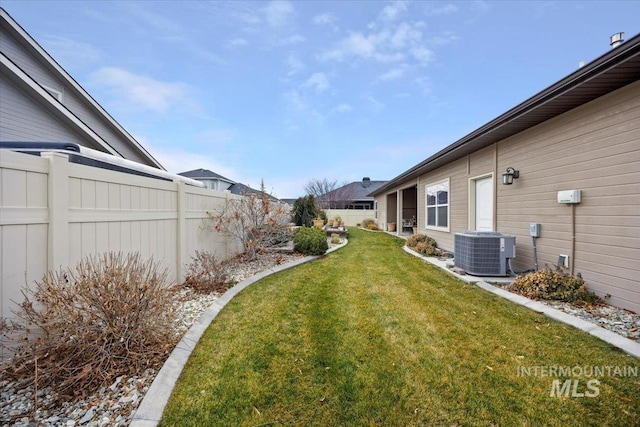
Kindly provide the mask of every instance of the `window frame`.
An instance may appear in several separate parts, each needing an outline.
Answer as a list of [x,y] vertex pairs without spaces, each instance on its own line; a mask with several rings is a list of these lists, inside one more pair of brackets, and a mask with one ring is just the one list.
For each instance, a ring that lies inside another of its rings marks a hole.
[[[424,185],[425,191],[424,193],[425,197],[425,229],[437,231],[450,232],[451,196],[451,192],[450,177],[442,180],[437,181]],[[442,207],[446,207],[447,211],[447,223],[446,227],[437,225],[438,223],[438,208]],[[437,192],[438,191],[437,187],[441,186],[446,184],[447,198],[447,203],[438,203]],[[429,225],[428,222],[429,218],[428,211],[429,208],[435,208],[435,215],[436,225]],[[433,205],[428,205],[430,189],[435,189],[436,193],[436,203]]]

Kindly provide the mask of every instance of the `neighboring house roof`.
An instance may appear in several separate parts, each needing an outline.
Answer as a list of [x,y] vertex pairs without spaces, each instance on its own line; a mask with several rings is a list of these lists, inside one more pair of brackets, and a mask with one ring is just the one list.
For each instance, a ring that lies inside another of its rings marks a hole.
[[333,193],[340,195],[348,196],[349,201],[372,201],[373,197],[369,195],[378,188],[385,184],[388,181],[377,180],[373,181],[366,177],[359,181],[355,181],[333,190],[327,193],[329,195]]
[[179,175],[195,179],[199,179],[209,180],[216,179],[225,181],[233,184],[235,182],[216,173],[212,171],[205,169],[201,168],[185,172],[179,173]]
[[[82,106],[87,108],[101,120],[126,145],[125,149],[116,146],[78,117],[78,111],[72,110],[72,107],[61,102],[55,97],[38,81],[16,63],[16,58],[9,58],[9,52],[0,52],[0,73],[5,76],[15,85],[29,95],[42,107],[61,120],[104,152],[164,170],[161,164],[141,145],[112,117],[30,36],[4,9],[0,7],[0,28],[2,32],[2,38],[9,36],[18,42],[28,53],[33,59],[46,68],[47,72],[64,83],[66,90],[70,90],[76,96],[84,101]],[[136,155],[127,155],[124,150]]]
[[235,183],[228,188],[231,193],[239,195],[258,194],[262,193],[266,195],[269,199],[275,202],[281,202],[280,200],[273,196],[267,193],[265,193],[259,190],[254,189],[250,187],[240,183]]
[[525,130],[638,80],[640,79],[640,34],[630,39],[535,95],[413,167],[404,172],[373,191],[370,195],[376,195],[402,184],[435,169]]
[[[201,168],[177,174],[179,175],[201,181],[206,180],[218,180],[225,181],[231,184],[228,189],[232,194],[243,195],[254,193],[257,194],[262,192],[240,183],[235,182],[212,171]],[[267,193],[265,193],[271,200],[280,202],[280,200],[273,196]]]

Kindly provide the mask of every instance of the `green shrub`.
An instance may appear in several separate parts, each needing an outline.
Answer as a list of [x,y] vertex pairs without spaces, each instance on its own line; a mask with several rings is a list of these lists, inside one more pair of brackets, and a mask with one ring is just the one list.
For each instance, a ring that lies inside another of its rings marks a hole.
[[363,229],[364,228],[370,230],[378,230],[378,228],[375,220],[373,219],[368,218],[363,220],[361,225]]
[[439,255],[441,251],[437,248],[437,242],[432,238],[423,234],[415,234],[406,239],[406,246],[421,254],[425,256],[435,256]]
[[552,271],[549,267],[532,273],[518,276],[509,289],[512,291],[532,299],[552,300],[584,304],[596,304],[601,302],[601,299],[592,292],[587,290],[587,285],[579,274],[577,276],[573,276],[561,271]]
[[322,255],[327,251],[328,245],[325,230],[305,227],[301,227],[296,230],[293,237],[294,249],[297,252],[307,255]]
[[[317,207],[315,198],[312,194],[299,198],[295,201],[291,212],[292,218],[292,222],[299,226],[311,227],[313,219],[320,215],[319,209]],[[326,213],[325,218],[326,220]]]
[[332,233],[331,236],[331,243],[334,244],[339,244],[341,243],[341,239],[338,233]]

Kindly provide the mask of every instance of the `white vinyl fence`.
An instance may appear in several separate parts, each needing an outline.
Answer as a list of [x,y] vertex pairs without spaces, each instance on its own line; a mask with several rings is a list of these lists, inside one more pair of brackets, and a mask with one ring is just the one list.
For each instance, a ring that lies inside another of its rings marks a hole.
[[21,289],[40,279],[48,270],[75,265],[83,256],[109,251],[140,252],[143,258],[152,258],[169,271],[169,280],[173,283],[181,283],[187,266],[196,250],[208,250],[221,259],[232,256],[241,251],[241,244],[222,235],[205,229],[207,211],[215,210],[230,198],[241,197],[230,193],[193,187],[180,182],[171,182],[70,163],[66,155],[55,153],[43,153],[42,157],[0,150],[0,316],[6,318],[13,317],[11,310],[23,299]]

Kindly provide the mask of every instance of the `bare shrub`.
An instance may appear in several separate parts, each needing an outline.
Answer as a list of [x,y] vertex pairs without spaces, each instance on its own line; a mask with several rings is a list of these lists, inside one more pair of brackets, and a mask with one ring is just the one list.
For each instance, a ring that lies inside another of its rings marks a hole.
[[188,268],[184,286],[191,288],[200,293],[213,293],[211,292],[224,293],[228,288],[227,282],[228,276],[225,268],[225,264],[217,261],[214,254],[206,251],[196,251]]
[[379,230],[375,220],[370,218],[367,218],[362,221],[361,227],[370,230]]
[[121,375],[136,375],[149,368],[159,368],[178,340],[172,326],[174,311],[169,290],[165,287],[166,270],[160,271],[153,260],[143,261],[138,253],[124,255],[120,253],[110,252],[101,255],[85,257],[74,269],[51,271],[35,284],[35,289],[23,291],[24,301],[15,313],[31,330],[31,338],[20,345],[11,363],[3,367],[4,374],[16,379],[31,377],[37,369],[39,386],[52,386],[63,395],[80,395],[94,391],[97,387]]
[[407,247],[411,248],[417,252],[425,256],[438,256],[441,252],[437,246],[437,242],[432,238],[423,234],[415,234],[406,239],[406,243]]
[[219,209],[213,212],[207,212],[210,221],[206,228],[213,231],[221,232],[230,237],[238,239],[242,244],[244,252],[249,259],[253,259],[259,251],[265,248],[288,242],[291,238],[291,233],[288,226],[289,220],[288,211],[283,203],[273,200],[263,191],[244,194],[241,198],[230,199]]
[[532,273],[518,276],[509,289],[514,292],[533,299],[552,300],[571,302],[579,305],[590,304],[597,304],[602,303],[602,300],[592,292],[587,289],[587,285],[580,275],[574,276],[559,270],[553,271],[549,268],[544,268]]

